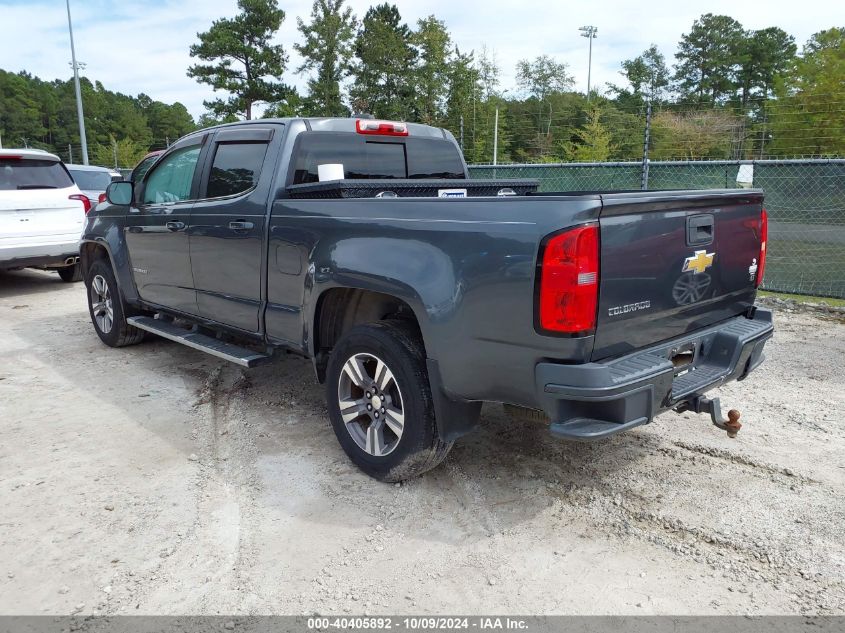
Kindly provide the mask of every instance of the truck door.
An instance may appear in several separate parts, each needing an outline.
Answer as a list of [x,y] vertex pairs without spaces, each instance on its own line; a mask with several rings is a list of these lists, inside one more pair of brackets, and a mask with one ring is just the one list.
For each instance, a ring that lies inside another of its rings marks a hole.
[[271,127],[243,126],[235,129],[218,131],[211,144],[202,181],[200,199],[193,208],[189,230],[190,250],[199,314],[207,319],[252,333],[258,332],[263,268],[262,249],[266,223],[267,201],[274,171],[272,166],[265,167],[265,161],[273,154],[267,151],[275,130]]
[[190,259],[187,229],[198,186],[198,166],[207,134],[188,138],[171,148],[146,176],[139,187],[137,203],[130,208],[125,229],[133,277],[140,297],[145,301],[190,314],[196,314],[197,308]]

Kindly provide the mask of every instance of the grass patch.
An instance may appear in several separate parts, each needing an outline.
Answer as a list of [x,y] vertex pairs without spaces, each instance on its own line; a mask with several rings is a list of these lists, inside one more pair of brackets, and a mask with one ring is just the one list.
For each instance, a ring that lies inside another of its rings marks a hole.
[[808,295],[802,295],[767,291],[759,290],[757,295],[761,296],[772,297],[787,300],[793,300],[800,303],[825,303],[830,306],[839,307],[845,307],[845,299],[841,299]]

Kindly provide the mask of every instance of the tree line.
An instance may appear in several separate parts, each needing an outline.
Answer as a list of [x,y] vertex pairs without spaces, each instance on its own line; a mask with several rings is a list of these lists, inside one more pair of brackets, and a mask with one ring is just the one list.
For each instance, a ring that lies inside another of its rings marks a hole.
[[[99,81],[93,83],[86,78],[80,78],[91,164],[131,166],[152,147],[164,147],[168,140],[174,140],[197,127],[195,121],[182,103],[166,104],[142,93],[135,97],[107,90]],[[82,162],[73,80],[44,81],[25,72],[13,73],[0,70],[0,139],[5,147],[35,147],[57,152],[67,161]]]
[[[493,159],[494,127],[498,119],[498,162],[521,162],[629,160],[641,158],[646,116],[651,122],[651,157],[697,159],[787,156],[842,156],[845,149],[845,27],[818,31],[799,51],[793,37],[777,26],[751,31],[729,16],[704,14],[681,37],[671,66],[655,44],[620,65],[621,80],[587,94],[576,91],[568,65],[545,54],[517,62],[515,89],[501,88],[501,67],[493,50],[461,51],[444,22],[431,15],[408,25],[395,4],[372,5],[360,19],[343,0],[315,0],[308,19],[297,18],[299,37],[292,47],[303,61],[289,68],[289,49],[276,37],[287,16],[276,0],[238,0],[238,15],[216,19],[188,50],[195,61],[186,74],[213,88],[217,97],[204,103],[207,110],[195,123],[183,106],[109,92],[98,83],[82,82],[87,124],[97,163],[112,164],[115,152],[134,154],[200,126],[258,116],[346,116],[366,112],[378,118],[417,121],[448,128],[460,140],[468,163],[485,163]],[[45,82],[26,74],[0,73],[0,133],[8,145],[19,136],[61,150],[65,143],[78,143],[71,82]],[[301,93],[284,79],[292,72],[306,79]]]

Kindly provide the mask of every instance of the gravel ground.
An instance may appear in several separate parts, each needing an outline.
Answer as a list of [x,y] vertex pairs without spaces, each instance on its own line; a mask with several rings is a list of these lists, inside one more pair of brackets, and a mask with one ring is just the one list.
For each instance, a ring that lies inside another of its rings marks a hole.
[[446,462],[431,474],[400,486],[380,484],[359,473],[346,459],[329,428],[323,395],[308,361],[291,356],[249,372],[171,342],[156,340],[119,351],[102,346],[89,323],[82,284],[67,285],[45,272],[0,273],[0,613],[286,614],[315,613],[817,614],[845,613],[845,427],[841,418],[845,408],[845,325],[832,318],[780,309],[766,364],[746,382],[719,389],[725,408],[740,408],[744,427],[735,441],[711,426],[706,416],[665,414],[654,423],[597,445],[569,444],[552,439],[542,426],[513,425],[498,406],[485,406],[481,430],[459,441]]

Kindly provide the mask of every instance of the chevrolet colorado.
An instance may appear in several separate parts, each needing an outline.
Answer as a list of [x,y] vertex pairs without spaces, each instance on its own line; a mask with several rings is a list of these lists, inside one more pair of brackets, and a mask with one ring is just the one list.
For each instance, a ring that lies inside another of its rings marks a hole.
[[716,425],[735,435],[738,413],[723,419],[718,401],[703,394],[726,381],[744,378],[762,362],[763,346],[773,331],[770,312],[753,306],[765,266],[767,221],[760,190],[738,190],[536,193],[536,181],[471,181],[457,143],[449,132],[429,126],[362,119],[292,119],[257,120],[219,126],[186,135],[159,157],[140,181],[111,183],[106,198],[87,218],[80,254],[93,326],[104,343],[115,347],[140,342],[147,331],[249,367],[270,359],[278,349],[309,356],[326,393],[332,427],[343,449],[365,473],[388,482],[418,475],[442,462],[454,441],[477,424],[482,401],[502,402],[527,418],[541,410],[554,436],[592,441],[644,424],[666,410],[708,412]]

